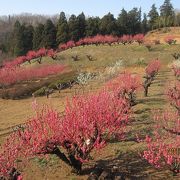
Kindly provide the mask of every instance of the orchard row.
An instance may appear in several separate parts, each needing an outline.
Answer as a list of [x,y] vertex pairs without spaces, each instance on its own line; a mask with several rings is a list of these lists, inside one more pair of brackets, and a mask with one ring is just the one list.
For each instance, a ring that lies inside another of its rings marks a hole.
[[[105,147],[109,139],[115,138],[121,140],[125,136],[127,128],[127,124],[131,124],[131,120],[132,106],[136,104],[136,93],[141,90],[140,76],[124,72],[115,79],[109,82],[98,93],[91,93],[84,95],[79,95],[75,96],[71,99],[67,100],[65,108],[64,115],[62,116],[57,112],[49,107],[39,108],[38,104],[34,100],[33,107],[37,115],[24,125],[20,127],[10,135],[2,146],[2,150],[0,156],[0,175],[5,178],[22,179],[22,175],[19,170],[18,162],[23,166],[27,165],[29,159],[38,156],[43,156],[47,157],[50,154],[55,154],[68,165],[77,173],[81,173],[83,163],[90,160],[92,150],[98,151],[100,149]],[[178,153],[171,153],[171,149],[177,149],[180,145],[180,141],[179,137],[180,127],[179,112],[166,112],[161,113],[158,111],[154,113],[154,119],[157,127],[153,137],[146,136],[145,140],[136,139],[139,141],[147,143],[147,149],[140,155],[147,160],[151,164],[158,168],[163,167],[169,167],[175,173],[179,173],[178,164],[180,160]],[[152,83],[160,68],[160,60],[154,60],[150,62],[145,70],[145,77],[150,78]],[[176,83],[176,88],[171,89],[169,88],[166,93],[171,103],[179,110],[180,83]],[[168,139],[171,141],[166,141]]]
[[[108,44],[111,45],[115,43],[122,44],[127,45],[125,44],[130,44],[134,42],[138,42],[136,43],[141,44],[145,43],[144,35],[142,34],[137,34],[133,36],[131,35],[124,35],[120,37],[109,35],[104,35],[106,36],[101,35],[97,35],[92,37],[88,37],[81,39],[78,41],[77,42],[73,41],[68,41],[67,43],[61,44],[60,44],[58,49],[56,50],[50,49],[50,50],[43,48],[40,49],[36,51],[30,51],[25,55],[27,56],[20,56],[10,61],[4,61],[2,67],[9,68],[20,65],[21,64],[25,62],[27,62],[31,63],[31,60],[36,59],[38,63],[41,63],[42,57],[47,56],[51,57],[52,59],[56,59],[57,57],[57,53],[71,48],[79,46],[92,45]],[[167,36],[164,40],[166,43],[170,44],[174,44],[177,42],[176,41],[173,36]],[[154,41],[155,44],[159,44],[161,42],[158,40],[159,39],[155,40]]]

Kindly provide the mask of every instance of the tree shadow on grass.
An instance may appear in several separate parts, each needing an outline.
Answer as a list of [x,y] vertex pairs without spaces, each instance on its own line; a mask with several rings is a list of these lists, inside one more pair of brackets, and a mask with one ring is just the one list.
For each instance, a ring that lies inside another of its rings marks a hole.
[[165,169],[161,169],[161,170],[156,169],[150,165],[136,153],[121,153],[120,151],[116,158],[111,157],[107,157],[103,160],[100,160],[96,161],[94,167],[84,168],[82,174],[85,175],[89,174],[97,169],[102,172],[103,171],[109,172],[111,174],[111,178],[107,179],[110,180],[114,180],[118,177],[120,177],[119,179],[124,180],[122,179],[133,180],[150,180],[154,179],[165,180],[169,180],[174,179],[174,178],[171,172]]

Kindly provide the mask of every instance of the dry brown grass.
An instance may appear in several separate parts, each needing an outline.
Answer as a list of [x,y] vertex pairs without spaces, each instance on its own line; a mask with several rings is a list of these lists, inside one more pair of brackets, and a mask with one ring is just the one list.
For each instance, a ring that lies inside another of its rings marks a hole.
[[145,41],[152,41],[157,39],[160,40],[161,43],[165,43],[164,39],[168,36],[170,36],[170,35],[174,37],[177,41],[178,44],[180,44],[180,27],[172,27],[168,28],[162,28],[158,30],[151,31],[147,34],[145,39],[147,40]]

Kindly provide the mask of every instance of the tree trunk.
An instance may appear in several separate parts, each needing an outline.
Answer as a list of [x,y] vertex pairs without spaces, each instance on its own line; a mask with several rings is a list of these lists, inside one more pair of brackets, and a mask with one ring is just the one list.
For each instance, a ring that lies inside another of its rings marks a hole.
[[55,147],[51,154],[55,154],[56,155],[64,162],[68,165],[72,167],[72,171],[77,174],[81,174],[80,173],[82,169],[82,162],[80,160],[76,159],[74,155],[72,154],[68,155],[68,159],[65,154],[61,152],[59,148],[56,147],[56,149]]
[[147,97],[148,93],[148,86],[146,87],[145,85],[144,90],[144,96]]
[[82,162],[81,161],[76,159],[74,155],[69,155],[70,162],[73,169],[73,172],[77,173],[75,174],[80,174],[82,169]]

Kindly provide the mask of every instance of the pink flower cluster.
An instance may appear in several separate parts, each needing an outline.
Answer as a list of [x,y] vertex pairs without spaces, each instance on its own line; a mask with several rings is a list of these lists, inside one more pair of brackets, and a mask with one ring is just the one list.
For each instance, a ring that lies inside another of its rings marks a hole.
[[125,72],[121,74],[118,77],[107,83],[107,85],[108,89],[113,90],[115,92],[116,92],[117,97],[122,97],[126,99],[130,104],[134,101],[135,101],[135,96],[137,91],[141,89],[141,84],[140,77],[134,74],[128,73],[129,72]]
[[178,167],[180,162],[180,158],[177,152],[178,152],[178,148],[180,147],[180,141],[175,139],[170,142],[172,143],[165,143],[163,138],[166,138],[164,137],[158,138],[158,137],[154,135],[154,139],[150,138],[152,137],[147,136],[145,141],[147,145],[148,149],[144,151],[142,157],[146,159],[149,163],[153,165],[157,168],[165,167],[169,167],[170,169],[176,173],[180,172],[179,171]]
[[160,60],[156,59],[154,60],[152,60],[148,65],[145,70],[147,76],[152,77],[154,77],[158,72],[161,66]]
[[62,65],[58,65],[54,64],[56,65],[48,65],[33,67],[27,67],[29,68],[23,67],[5,68],[0,69],[0,84],[5,86],[14,84],[22,81],[26,81],[33,80],[33,79],[46,77],[46,76],[55,74],[60,73],[62,73],[65,68],[66,67]]

